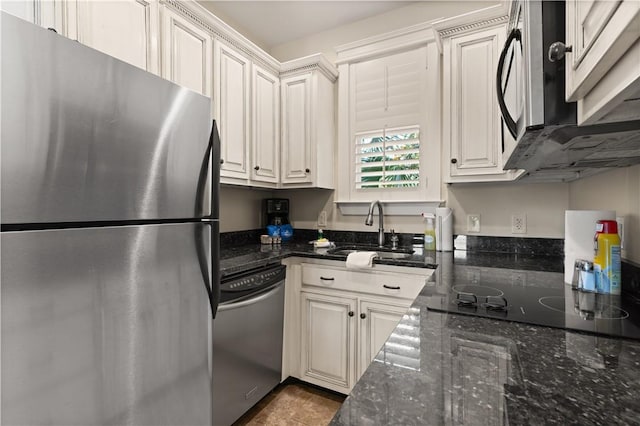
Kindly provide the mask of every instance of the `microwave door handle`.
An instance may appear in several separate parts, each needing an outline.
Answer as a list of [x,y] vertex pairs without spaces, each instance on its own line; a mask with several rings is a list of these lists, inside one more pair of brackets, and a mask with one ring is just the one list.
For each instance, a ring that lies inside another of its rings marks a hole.
[[516,124],[509,112],[504,99],[504,93],[502,87],[502,76],[508,50],[514,40],[521,41],[521,33],[519,29],[513,29],[510,33],[506,41],[500,56],[497,69],[496,83],[497,97],[498,102],[503,119],[510,133],[514,139],[517,139],[517,131]]

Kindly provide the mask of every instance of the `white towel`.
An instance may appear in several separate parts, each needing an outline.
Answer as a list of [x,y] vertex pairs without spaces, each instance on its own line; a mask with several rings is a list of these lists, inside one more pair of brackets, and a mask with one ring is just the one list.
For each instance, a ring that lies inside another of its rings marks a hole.
[[377,252],[367,251],[360,251],[351,253],[347,256],[346,265],[347,268],[358,269],[369,268],[373,267],[373,259],[377,256]]

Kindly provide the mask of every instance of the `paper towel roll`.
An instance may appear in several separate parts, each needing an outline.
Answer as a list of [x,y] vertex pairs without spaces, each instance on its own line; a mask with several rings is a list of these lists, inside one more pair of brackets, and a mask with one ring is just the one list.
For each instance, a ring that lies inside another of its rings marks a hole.
[[453,217],[451,208],[444,207],[444,208],[435,208],[436,220],[436,251],[453,251]]
[[598,220],[615,220],[616,216],[615,211],[607,210],[567,210],[565,213],[565,233],[564,250],[565,254],[564,269],[564,279],[565,283],[571,283],[573,275],[574,263],[576,259],[594,260],[594,245],[595,225]]

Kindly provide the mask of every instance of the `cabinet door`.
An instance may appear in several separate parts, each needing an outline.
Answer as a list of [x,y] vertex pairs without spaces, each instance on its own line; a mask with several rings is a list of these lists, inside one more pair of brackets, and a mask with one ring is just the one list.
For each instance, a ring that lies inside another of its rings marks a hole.
[[162,76],[175,83],[207,96],[212,97],[213,76],[212,71],[213,64],[212,60],[213,38],[207,31],[186,19],[166,6],[161,6],[161,15]]
[[221,166],[221,177],[248,179],[250,175],[248,166],[249,156],[249,101],[250,79],[250,63],[249,59],[227,46],[216,40],[215,44],[214,63],[216,83],[214,115],[217,119],[221,142],[221,158],[223,162]]
[[68,3],[69,8],[68,13],[71,23],[67,31],[69,38],[75,38],[82,43],[128,63],[158,75],[158,57],[156,45],[154,38],[158,33],[157,27],[158,7],[156,1],[134,0],[104,1],[80,0]]
[[502,147],[500,115],[495,94],[495,72],[501,48],[504,42],[504,27],[497,27],[471,34],[451,38],[450,110],[445,113],[450,114],[451,149],[450,176],[458,176],[502,173]]
[[407,310],[408,306],[395,305],[363,300],[361,300],[359,306],[360,324],[359,335],[360,339],[359,346],[359,352],[358,379],[364,372],[383,346]]
[[303,379],[315,384],[344,393],[348,393],[353,385],[355,361],[356,299],[301,292],[302,309],[301,334],[301,363]]
[[252,71],[252,117],[253,121],[252,130],[252,180],[273,183],[278,183],[279,175],[280,140],[279,115],[280,100],[279,80],[277,76],[254,64]]
[[8,13],[18,17],[29,22],[33,23],[37,23],[36,14],[36,0],[24,0],[20,1],[0,1],[0,10]]
[[311,183],[310,165],[311,161],[311,114],[312,74],[307,74],[286,78],[281,80],[282,124],[282,183]]
[[598,82],[608,71],[640,37],[640,3],[636,0],[611,1],[607,0],[567,0],[566,5],[566,44],[572,46],[573,51],[567,54],[566,79],[566,94],[567,100],[574,101],[583,98]]

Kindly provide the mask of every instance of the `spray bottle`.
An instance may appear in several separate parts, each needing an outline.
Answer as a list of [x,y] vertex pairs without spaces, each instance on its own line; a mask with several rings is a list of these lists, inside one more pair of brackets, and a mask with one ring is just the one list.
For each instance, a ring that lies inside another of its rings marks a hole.
[[425,219],[426,225],[425,223],[424,238],[424,250],[436,250],[436,245],[435,222],[435,215],[430,213],[422,213],[422,215]]

